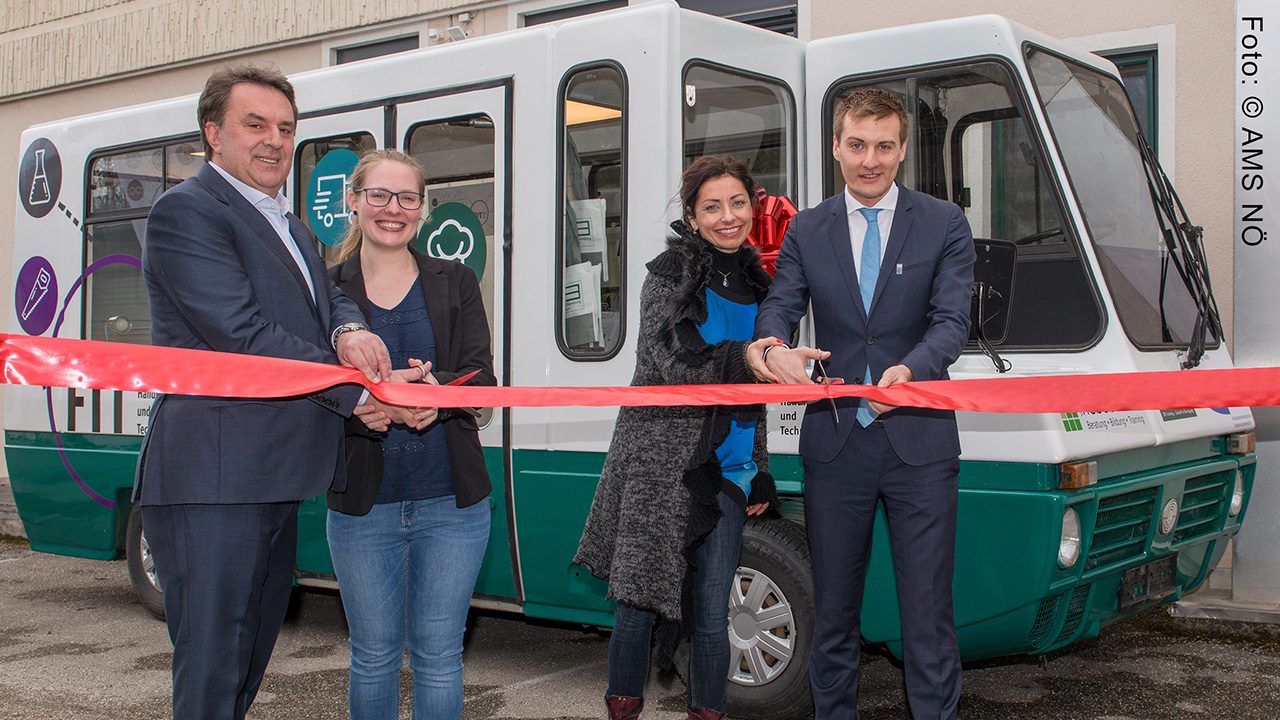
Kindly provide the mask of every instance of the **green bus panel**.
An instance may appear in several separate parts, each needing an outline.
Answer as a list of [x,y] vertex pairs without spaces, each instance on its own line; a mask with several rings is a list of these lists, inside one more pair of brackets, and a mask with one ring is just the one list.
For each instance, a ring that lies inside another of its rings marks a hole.
[[81,480],[95,493],[115,504],[114,508],[106,507],[93,499],[78,486],[59,455],[54,434],[49,432],[5,431],[5,453],[15,501],[32,549],[43,552],[95,559],[115,559],[122,546],[141,437],[131,436],[62,434],[61,438],[67,461]]
[[612,625],[612,602],[605,599],[606,583],[572,562],[604,463],[605,453],[518,450],[513,452],[513,493],[526,616],[565,621]]

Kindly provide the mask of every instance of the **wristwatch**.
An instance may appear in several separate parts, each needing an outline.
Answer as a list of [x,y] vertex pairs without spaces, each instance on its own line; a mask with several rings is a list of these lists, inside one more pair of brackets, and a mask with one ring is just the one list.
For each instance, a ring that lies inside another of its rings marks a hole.
[[350,332],[361,331],[369,331],[368,326],[363,323],[357,322],[349,322],[338,326],[331,334],[331,344],[336,350],[336,343],[340,335]]

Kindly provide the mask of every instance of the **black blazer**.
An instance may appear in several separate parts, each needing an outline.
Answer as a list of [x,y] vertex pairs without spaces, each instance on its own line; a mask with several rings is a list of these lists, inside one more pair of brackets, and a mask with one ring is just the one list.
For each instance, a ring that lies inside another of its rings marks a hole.
[[[437,360],[431,370],[442,385],[477,369],[477,373],[466,385],[495,385],[489,328],[478,282],[473,271],[461,263],[430,258],[410,249],[417,262],[429,316],[436,339]],[[327,500],[328,508],[355,516],[367,514],[375,502],[383,477],[382,435],[369,430],[357,417],[346,421],[347,484],[344,491],[329,491]],[[475,418],[467,412],[441,408],[439,422],[445,423],[457,507],[465,507],[485,499],[492,490],[480,443]],[[367,318],[370,308],[359,259],[358,255],[328,270],[336,285],[359,306]]]

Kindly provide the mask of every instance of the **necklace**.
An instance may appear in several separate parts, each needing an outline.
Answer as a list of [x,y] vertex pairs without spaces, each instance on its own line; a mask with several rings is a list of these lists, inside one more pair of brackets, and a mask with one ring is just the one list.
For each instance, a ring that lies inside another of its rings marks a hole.
[[722,276],[722,287],[728,288],[729,286],[728,278],[731,273],[732,275],[733,269],[727,272],[723,272],[713,267],[712,269],[716,272]]

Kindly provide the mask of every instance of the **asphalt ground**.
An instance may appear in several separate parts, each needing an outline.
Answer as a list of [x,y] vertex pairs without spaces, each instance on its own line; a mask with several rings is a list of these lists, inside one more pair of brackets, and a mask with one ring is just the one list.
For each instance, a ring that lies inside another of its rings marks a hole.
[[[1180,718],[1276,720],[1280,715],[1280,634],[1275,627],[1175,620],[1158,607],[1106,629],[1102,636],[1041,659],[1025,657],[966,664],[961,718],[1141,720]],[[0,720],[152,719],[168,717],[170,647],[165,628],[134,601],[123,561],[99,562],[32,553],[23,543],[0,541]],[[477,613],[466,643],[466,720],[518,718],[602,718],[607,635],[572,625],[532,622],[513,616]],[[264,685],[250,715],[254,720],[345,717],[347,647],[340,603],[335,594],[299,591],[274,654]],[[887,656],[865,653],[861,708],[866,720],[908,719],[899,670]],[[664,684],[651,680],[645,719],[683,719],[684,691],[678,680]],[[401,687],[409,688],[407,671]]]

